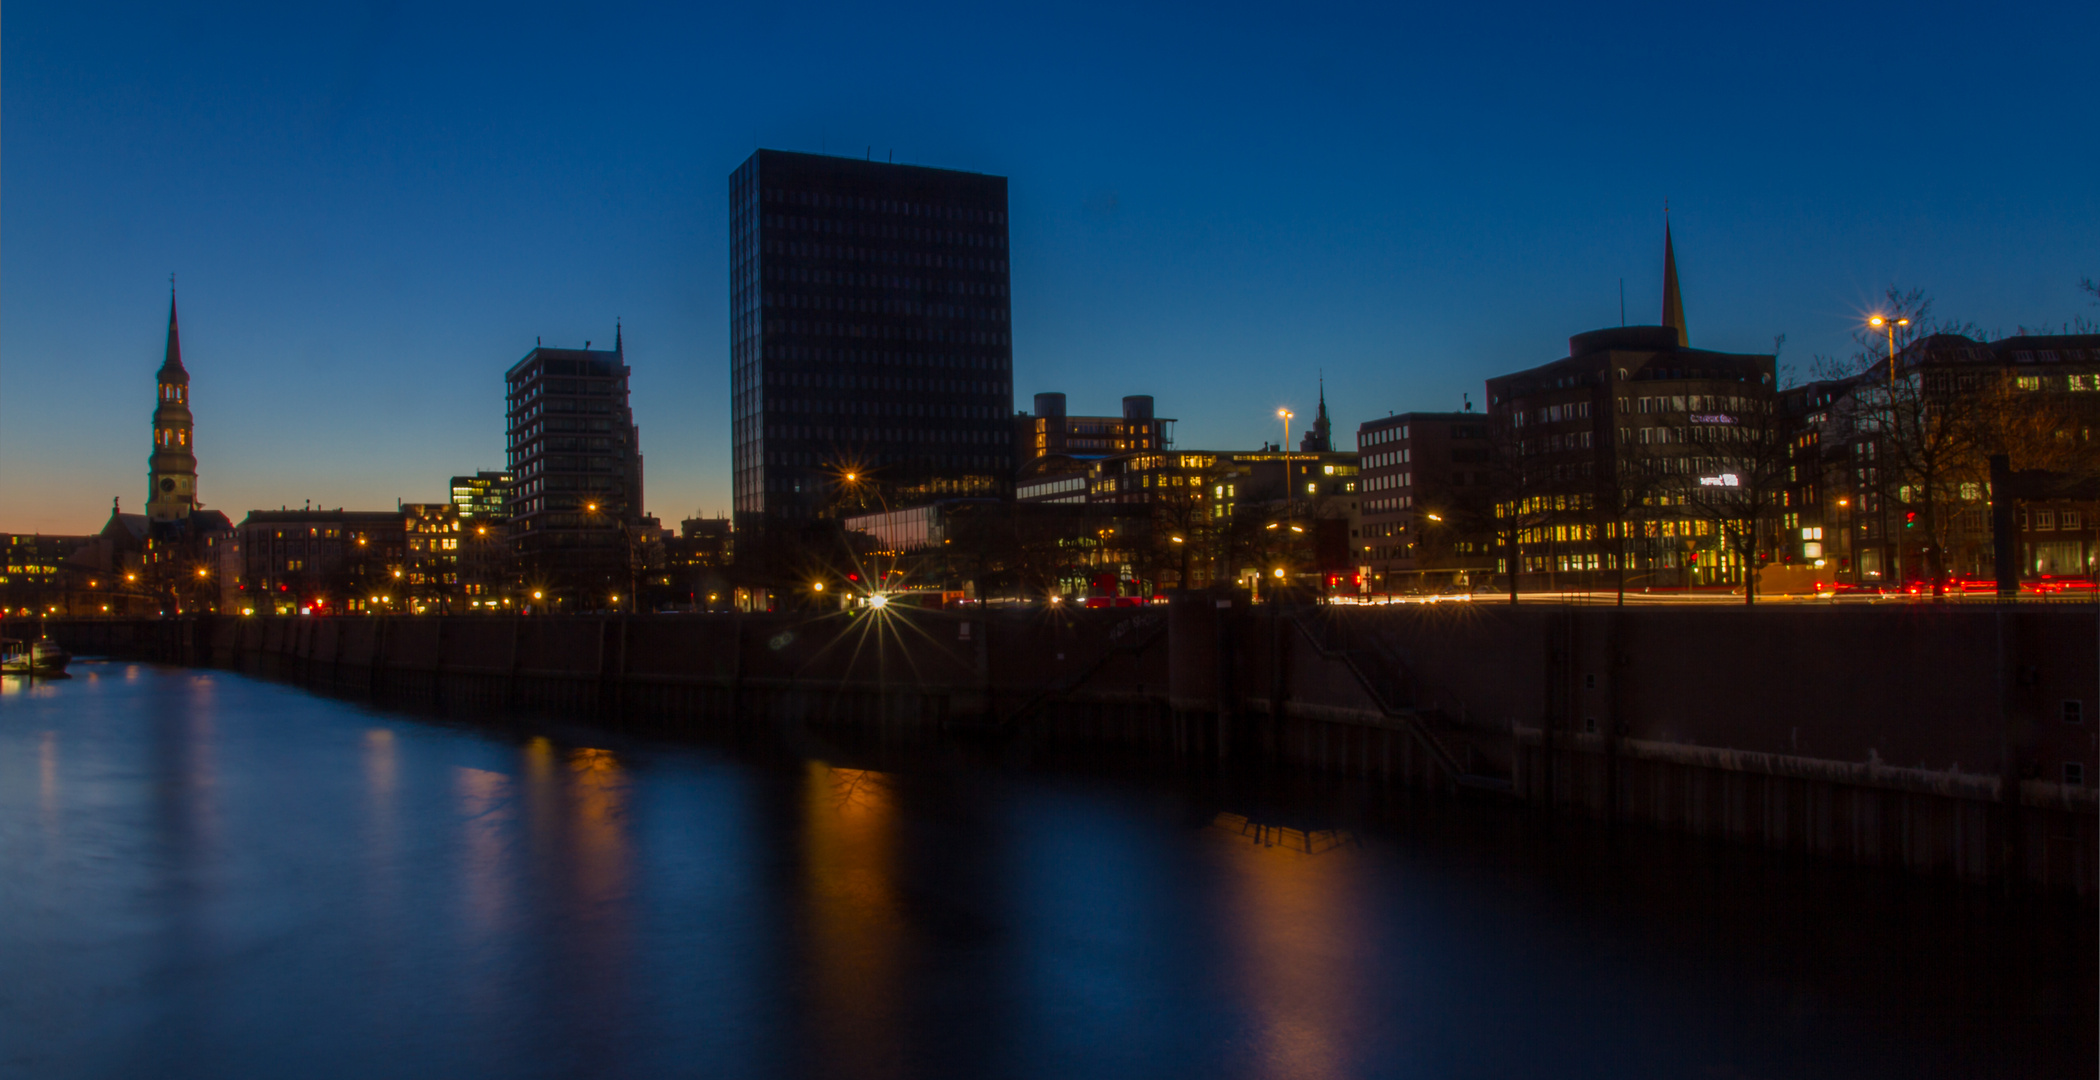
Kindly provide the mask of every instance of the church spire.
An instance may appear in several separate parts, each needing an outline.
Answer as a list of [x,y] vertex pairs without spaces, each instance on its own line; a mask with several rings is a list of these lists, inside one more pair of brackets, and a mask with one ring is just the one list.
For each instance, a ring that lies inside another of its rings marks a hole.
[[164,363],[157,374],[156,408],[153,417],[153,450],[149,460],[149,485],[146,508],[151,521],[158,523],[179,522],[189,518],[196,501],[196,461],[192,444],[193,418],[188,402],[190,378],[182,362],[175,299],[171,288],[170,310]]
[[616,330],[615,347],[614,352],[619,355],[623,355],[622,326],[620,320],[616,318]]
[[1324,398],[1324,374],[1320,380],[1319,405],[1315,420],[1301,439],[1300,452],[1328,452],[1332,450],[1331,426]]
[[1665,257],[1662,325],[1675,330],[1678,343],[1680,347],[1689,345],[1671,233],[1666,211]]
[[160,383],[187,385],[188,375],[182,363],[175,295],[171,286],[170,309],[164,363],[157,377]]

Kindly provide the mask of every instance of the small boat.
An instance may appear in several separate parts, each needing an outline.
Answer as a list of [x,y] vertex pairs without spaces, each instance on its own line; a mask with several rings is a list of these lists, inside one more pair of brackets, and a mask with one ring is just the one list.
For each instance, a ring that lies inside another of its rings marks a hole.
[[62,676],[72,656],[48,637],[26,642],[13,639],[0,639],[0,674],[17,674],[41,676]]

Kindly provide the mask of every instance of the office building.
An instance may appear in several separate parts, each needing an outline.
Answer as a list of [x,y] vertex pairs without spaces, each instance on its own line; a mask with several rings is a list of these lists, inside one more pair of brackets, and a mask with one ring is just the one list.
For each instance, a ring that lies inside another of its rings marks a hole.
[[1136,451],[1156,450],[1172,447],[1172,419],[1154,417],[1154,399],[1148,395],[1124,396],[1120,416],[1067,416],[1065,393],[1036,393],[1033,400],[1034,410],[1018,412],[1013,423],[1015,460],[1024,476],[1040,459],[1061,457],[1096,458]]
[[453,476],[449,485],[451,500],[462,520],[486,524],[508,522],[508,504],[512,477],[510,473],[483,470],[471,475]]
[[461,586],[461,568],[464,551],[463,520],[456,504],[449,501],[437,503],[409,503],[402,506],[406,551],[402,579],[409,610],[414,613],[449,613],[466,607]]
[[1527,589],[1614,587],[1622,567],[1630,584],[1641,587],[1740,584],[1746,567],[1712,515],[1700,512],[1687,493],[1703,482],[1727,483],[1727,477],[1706,475],[1722,445],[1749,445],[1769,428],[1775,397],[1775,356],[1726,353],[1689,347],[1672,241],[1666,228],[1662,325],[1613,327],[1574,335],[1565,359],[1487,381],[1488,410],[1497,470],[1496,521],[1503,550],[1514,533],[1515,565],[1506,550],[1497,551],[1498,572],[1516,571]]
[[243,565],[241,592],[243,609],[263,614],[378,612],[406,610],[409,604],[406,515],[401,511],[353,511],[307,508],[251,511],[237,527]]
[[1355,549],[1367,592],[1378,594],[1439,592],[1470,587],[1474,573],[1494,571],[1493,535],[1486,519],[1492,517],[1492,454],[1488,416],[1470,412],[1412,412],[1365,422],[1359,429],[1361,523]]
[[991,496],[1010,492],[1013,473],[1011,342],[1005,177],[761,149],[730,176],[733,484],[737,543],[764,553],[777,525],[793,526],[872,504],[895,506],[959,496]]
[[[1935,555],[1941,572],[1962,578],[1996,577],[1988,451],[2003,451],[2014,474],[2027,474],[2012,493],[2016,569],[2025,578],[2077,576],[2094,572],[2100,485],[2091,464],[2100,457],[2100,335],[2016,336],[1988,343],[1953,334],[1933,334],[1907,342],[1894,354],[1894,380],[1886,359],[1848,377],[1809,383],[1781,394],[1780,412],[1791,424],[1792,461],[1781,508],[1781,540],[1774,559],[1815,568],[1822,580],[1889,585],[1931,577]],[[1948,436],[1968,429],[1999,433],[1988,445]],[[1936,474],[1926,478],[1918,466],[1930,462]]]
[[507,372],[509,473],[508,536],[525,584],[564,599],[568,610],[598,608],[611,585],[626,592],[633,532],[644,525],[643,460],[629,402],[629,367],[625,364],[622,333],[617,329],[613,350],[535,348]]

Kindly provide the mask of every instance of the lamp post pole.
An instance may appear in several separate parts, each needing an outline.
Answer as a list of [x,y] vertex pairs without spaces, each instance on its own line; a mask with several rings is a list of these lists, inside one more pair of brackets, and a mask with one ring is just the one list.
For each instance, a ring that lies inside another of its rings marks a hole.
[[1286,497],[1285,514],[1288,519],[1294,508],[1293,478],[1290,473],[1290,461],[1288,448],[1290,421],[1295,415],[1287,408],[1278,408],[1277,415],[1283,422],[1283,441],[1279,447],[1279,460]]
[[[1885,445],[1893,436],[1895,421],[1896,372],[1894,335],[1897,328],[1910,325],[1906,317],[1891,317],[1875,314],[1868,318],[1868,326],[1884,331],[1887,345],[1886,362],[1888,369],[1888,396],[1886,416],[1881,442]],[[1882,571],[1883,585],[1893,580],[1900,588],[1902,584],[1900,542],[1888,526],[1889,513],[1885,475],[1886,461],[1876,458],[1877,479],[1882,481],[1880,496],[1877,500],[1882,528],[1883,545],[1888,556]]]

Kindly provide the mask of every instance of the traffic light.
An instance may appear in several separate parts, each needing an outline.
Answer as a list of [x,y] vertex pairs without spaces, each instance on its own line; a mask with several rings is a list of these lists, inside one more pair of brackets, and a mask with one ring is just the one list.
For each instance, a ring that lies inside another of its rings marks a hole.
[[1914,511],[1908,511],[1905,516],[1905,528],[1909,529],[1916,528],[1918,513]]

